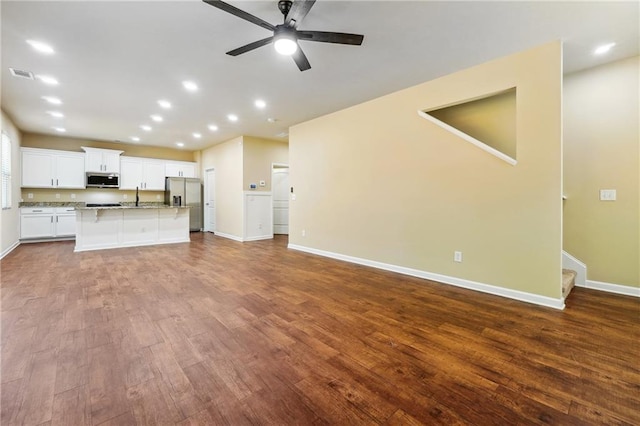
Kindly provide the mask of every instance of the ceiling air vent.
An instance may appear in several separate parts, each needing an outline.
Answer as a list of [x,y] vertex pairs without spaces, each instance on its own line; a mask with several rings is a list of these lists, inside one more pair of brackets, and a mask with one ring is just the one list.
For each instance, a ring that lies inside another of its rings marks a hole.
[[31,80],[34,80],[34,74],[31,72],[23,70],[16,69],[11,67],[9,68],[11,73],[14,77],[23,78]]

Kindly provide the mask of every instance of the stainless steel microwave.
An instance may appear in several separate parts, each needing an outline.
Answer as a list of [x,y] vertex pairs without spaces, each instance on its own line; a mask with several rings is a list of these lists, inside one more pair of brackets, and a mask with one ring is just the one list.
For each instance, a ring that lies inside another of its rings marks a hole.
[[119,188],[119,175],[115,173],[104,173],[86,172],[86,187],[112,188]]

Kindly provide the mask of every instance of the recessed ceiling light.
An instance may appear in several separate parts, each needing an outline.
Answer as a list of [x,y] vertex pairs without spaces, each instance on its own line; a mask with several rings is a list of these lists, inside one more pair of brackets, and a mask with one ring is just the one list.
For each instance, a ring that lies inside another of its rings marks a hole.
[[58,105],[62,104],[62,102],[59,98],[48,96],[44,96],[40,99],[42,99],[51,104]]
[[152,130],[152,127],[147,125],[141,125],[140,128],[145,131],[147,131],[147,132]]
[[176,142],[176,145],[179,147],[183,147],[184,145],[184,143],[182,142]]
[[267,121],[270,123],[274,123],[278,121],[276,118],[269,117],[268,119],[267,117]]
[[140,138],[136,136],[131,136],[130,139],[135,142],[139,142],[140,140]]
[[198,139],[202,137],[203,136],[199,133],[195,132],[192,135],[193,137]]
[[262,109],[266,107],[266,102],[263,100],[259,99],[254,102],[254,103],[257,108]]
[[30,45],[36,50],[41,53],[47,54],[51,54],[55,53],[54,49],[49,45],[45,43],[39,41],[33,40],[26,40],[26,42]]
[[163,117],[159,115],[151,115],[150,117],[153,121],[157,122],[161,122],[163,121]]
[[210,131],[218,131],[218,126],[214,124],[210,124],[208,127]]
[[197,84],[191,81],[183,81],[183,83],[182,83],[184,88],[189,91],[194,92],[198,90],[198,88]]
[[238,117],[238,116],[234,114],[230,114],[228,115],[227,116],[228,120],[233,122],[237,122],[239,118]]
[[66,129],[62,127],[54,127],[52,128],[58,132],[62,133],[66,132]]
[[173,106],[172,105],[169,101],[162,99],[163,100],[158,100],[157,102],[159,106],[165,109],[169,109]]
[[52,117],[59,118],[63,118],[64,116],[65,115],[61,112],[57,111],[47,111],[47,114],[51,115]]
[[616,44],[617,43],[608,43],[598,47],[594,50],[594,54],[599,55],[606,53],[612,49]]
[[59,83],[57,79],[53,77],[44,75],[37,75],[37,78],[44,83],[48,85],[58,85]]

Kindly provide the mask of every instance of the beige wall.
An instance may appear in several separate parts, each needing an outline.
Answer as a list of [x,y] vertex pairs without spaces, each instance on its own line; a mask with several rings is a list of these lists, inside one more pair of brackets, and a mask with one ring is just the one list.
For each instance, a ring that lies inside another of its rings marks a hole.
[[[640,191],[639,78],[639,56],[566,76],[564,86],[564,192],[568,199],[564,203],[564,249],[587,265],[589,280],[639,287],[640,275]],[[598,200],[600,189],[616,189],[618,199],[614,202]]]
[[20,155],[21,133],[8,116],[1,110],[1,130],[10,137],[12,144],[12,209],[2,210],[0,225],[1,234],[0,251],[3,254],[19,241],[19,216],[20,184],[21,168]]
[[[562,87],[560,42],[554,42],[531,50],[493,61],[292,127],[289,140],[290,180],[298,200],[290,202],[290,243],[296,245],[464,279],[557,299],[561,298],[561,242],[562,236],[561,207],[561,103]],[[518,164],[513,166],[485,152],[418,116],[416,110],[428,110],[512,88],[517,87],[517,142]],[[463,251],[463,263],[453,263],[454,250]]]
[[252,137],[248,136],[244,136],[243,140],[244,144],[243,168],[244,180],[244,189],[249,190],[251,182],[258,185],[261,180],[265,181],[266,186],[262,187],[258,186],[257,191],[271,191],[271,175],[273,163],[288,164],[288,143],[281,141]]
[[83,152],[81,148],[83,146],[98,148],[111,149],[124,151],[123,155],[135,157],[157,158],[160,159],[182,161],[197,161],[195,152],[168,148],[141,145],[114,143],[83,139],[29,133],[25,133],[23,137],[22,147],[28,147]]
[[244,231],[244,191],[248,191],[250,183],[258,184],[262,179],[266,183],[265,187],[258,187],[256,191],[271,191],[271,163],[283,163],[288,164],[288,144],[284,142],[248,136],[242,136],[220,144],[215,145],[198,153],[202,165],[201,176],[205,179],[207,169],[215,168],[216,194],[216,227],[217,233],[223,233],[241,239],[245,238]]
[[211,147],[202,151],[200,155],[202,163],[201,174],[203,181],[206,177],[206,169],[215,169],[216,183],[216,228],[218,232],[241,238],[243,233],[243,138],[239,137]]

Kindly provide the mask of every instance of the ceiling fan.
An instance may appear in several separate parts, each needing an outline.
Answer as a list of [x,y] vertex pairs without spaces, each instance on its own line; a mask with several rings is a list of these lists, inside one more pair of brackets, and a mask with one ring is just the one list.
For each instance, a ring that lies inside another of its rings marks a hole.
[[299,40],[350,45],[361,45],[365,36],[356,34],[331,32],[298,30],[297,28],[315,3],[315,0],[298,0],[294,1],[284,0],[278,1],[278,8],[284,16],[284,23],[279,25],[273,25],[251,14],[219,0],[202,0],[208,4],[273,32],[272,36],[251,43],[225,53],[232,56],[236,56],[269,44],[273,42],[275,48],[279,53],[291,56],[301,72],[311,68],[310,63],[298,44]]

